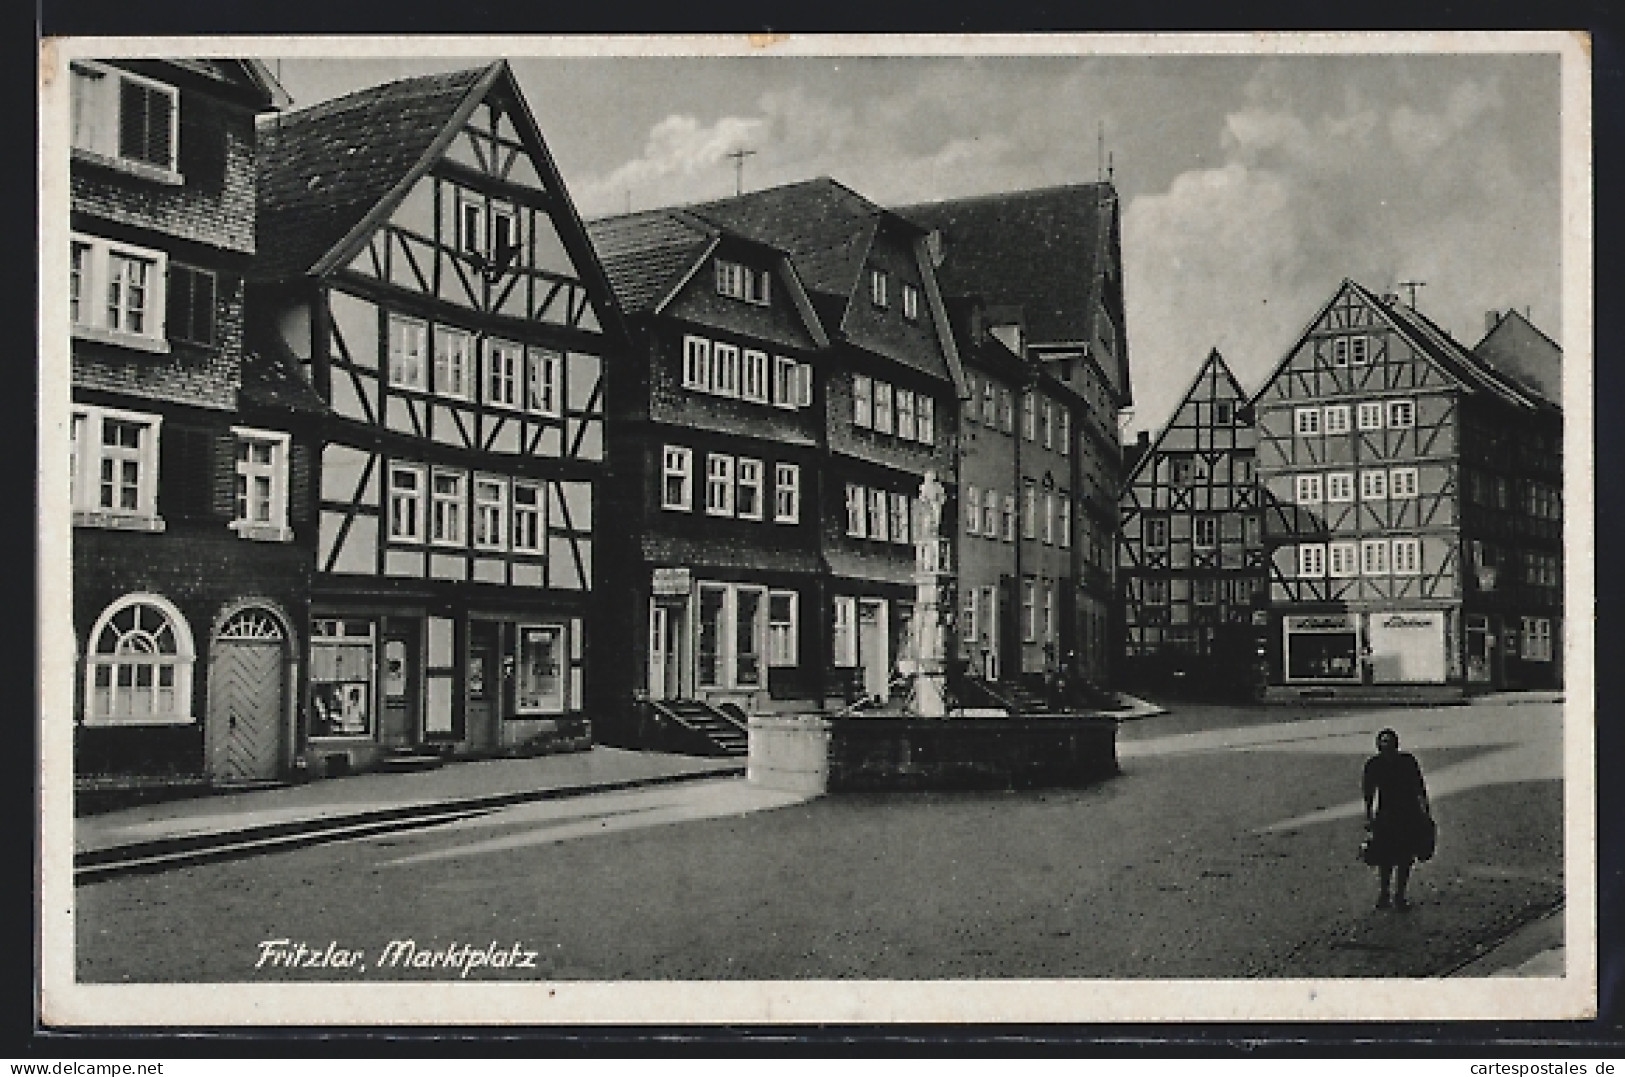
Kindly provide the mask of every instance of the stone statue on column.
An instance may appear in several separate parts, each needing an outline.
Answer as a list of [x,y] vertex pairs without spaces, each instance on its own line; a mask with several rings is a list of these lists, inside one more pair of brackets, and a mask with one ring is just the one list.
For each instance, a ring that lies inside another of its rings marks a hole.
[[914,576],[916,591],[912,636],[915,675],[909,705],[910,712],[923,717],[945,717],[947,712],[945,686],[946,668],[940,606],[941,577],[950,567],[944,563],[940,529],[946,494],[934,471],[927,471],[915,502],[913,529],[916,560]]

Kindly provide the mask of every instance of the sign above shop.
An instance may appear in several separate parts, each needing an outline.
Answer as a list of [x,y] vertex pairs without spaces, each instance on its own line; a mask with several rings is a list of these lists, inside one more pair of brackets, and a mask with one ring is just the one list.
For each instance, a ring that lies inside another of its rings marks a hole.
[[686,567],[655,567],[652,574],[652,593],[657,596],[687,596],[692,591],[692,571]]
[[1291,632],[1355,632],[1354,618],[1350,615],[1329,615],[1287,615],[1284,619],[1286,629]]

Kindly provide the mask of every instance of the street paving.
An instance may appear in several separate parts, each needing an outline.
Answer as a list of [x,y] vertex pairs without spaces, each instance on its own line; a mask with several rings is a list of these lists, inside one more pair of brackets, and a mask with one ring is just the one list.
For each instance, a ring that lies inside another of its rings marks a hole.
[[[1280,718],[1213,707],[1208,729],[1161,735],[1157,717],[1123,725],[1121,777],[1078,791],[886,794],[808,800],[724,779],[524,804],[449,824],[79,886],[78,976],[88,982],[438,979],[445,970],[254,968],[261,942],[279,938],[379,952],[394,939],[430,945],[521,943],[539,953],[532,970],[481,970],[485,979],[863,979],[1435,976],[1460,965],[1562,901],[1562,800],[1559,705],[1531,703]],[[1374,912],[1374,876],[1352,858],[1360,833],[1359,769],[1377,728],[1392,724],[1426,769],[1441,828],[1439,857],[1418,869],[1410,915]]]

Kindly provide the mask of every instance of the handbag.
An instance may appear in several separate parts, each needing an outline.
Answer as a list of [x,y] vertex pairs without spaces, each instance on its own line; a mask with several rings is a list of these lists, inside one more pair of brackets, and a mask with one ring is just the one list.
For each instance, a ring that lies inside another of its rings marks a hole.
[[1422,822],[1418,831],[1418,846],[1416,850],[1416,857],[1418,861],[1425,862],[1431,860],[1436,853],[1437,833],[1436,823],[1428,813],[1422,817]]

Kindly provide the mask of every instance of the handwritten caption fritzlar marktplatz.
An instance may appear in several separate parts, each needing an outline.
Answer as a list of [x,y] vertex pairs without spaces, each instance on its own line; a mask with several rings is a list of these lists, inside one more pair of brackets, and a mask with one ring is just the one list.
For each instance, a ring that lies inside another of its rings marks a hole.
[[[535,969],[538,951],[526,948],[517,942],[505,946],[493,940],[487,945],[452,942],[444,945],[424,946],[413,940],[396,940],[386,942],[373,969],[442,970],[465,978],[480,969],[497,970]],[[365,974],[369,969],[366,951],[347,947],[331,940],[325,946],[284,938],[261,940],[254,969],[333,969]]]

